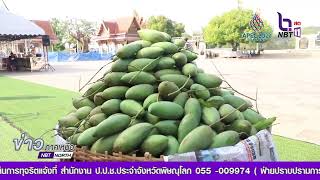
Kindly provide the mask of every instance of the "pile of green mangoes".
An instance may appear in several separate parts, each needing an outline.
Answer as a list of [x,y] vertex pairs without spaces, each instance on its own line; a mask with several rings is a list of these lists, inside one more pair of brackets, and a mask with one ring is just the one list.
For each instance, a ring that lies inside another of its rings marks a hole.
[[154,30],[144,29],[138,31],[140,40],[128,44],[119,49],[113,60],[111,70],[105,73],[104,77],[92,85],[82,96],[72,99],[75,110],[59,120],[59,133],[72,144],[89,147],[92,152],[104,153],[121,152],[125,154],[133,154],[142,155],[147,152],[156,157],[175,154],[234,145],[243,139],[255,134],[260,130],[268,128],[274,122],[275,118],[266,119],[254,110],[250,101],[244,99],[234,95],[232,91],[221,88],[222,79],[213,74],[206,73],[196,65],[193,61],[197,59],[197,54],[183,48],[186,42],[182,38],[171,41],[171,37],[166,33]]

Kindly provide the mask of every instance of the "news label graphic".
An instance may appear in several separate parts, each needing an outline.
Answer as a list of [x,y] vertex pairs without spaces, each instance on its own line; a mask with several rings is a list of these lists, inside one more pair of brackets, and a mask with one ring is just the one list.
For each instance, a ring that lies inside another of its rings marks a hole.
[[249,23],[250,28],[255,32],[246,32],[242,34],[242,38],[246,39],[249,41],[254,42],[258,42],[256,43],[262,42],[270,38],[271,36],[271,34],[269,33],[261,32],[261,31],[264,27],[264,23],[262,19],[261,19],[259,14],[256,11],[253,16]]
[[283,18],[282,14],[278,12],[277,11],[278,15],[279,28],[281,31],[282,32],[278,32],[278,38],[291,38],[292,36],[297,37],[301,37],[301,22],[299,21],[292,21],[291,19],[287,18]]
[[71,159],[73,154],[73,150],[75,149],[75,145],[71,144],[57,144],[53,145],[49,144],[45,145],[45,143],[43,139],[42,138],[38,138],[34,139],[26,135],[26,133],[22,133],[20,137],[21,138],[14,138],[13,141],[15,151],[19,151],[23,145],[27,145],[27,150],[30,151],[34,150],[35,151],[39,151],[38,158],[41,159]]

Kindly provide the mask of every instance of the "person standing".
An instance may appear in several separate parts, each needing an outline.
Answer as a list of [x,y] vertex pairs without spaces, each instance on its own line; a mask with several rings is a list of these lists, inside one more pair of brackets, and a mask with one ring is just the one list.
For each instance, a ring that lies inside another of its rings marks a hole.
[[8,60],[9,66],[8,66],[10,71],[16,71],[17,69],[17,62],[16,55],[12,52],[11,51],[9,58],[8,56]]
[[188,38],[184,38],[185,42],[186,40],[185,49],[186,49],[190,51],[193,51],[192,43],[189,41],[188,43]]

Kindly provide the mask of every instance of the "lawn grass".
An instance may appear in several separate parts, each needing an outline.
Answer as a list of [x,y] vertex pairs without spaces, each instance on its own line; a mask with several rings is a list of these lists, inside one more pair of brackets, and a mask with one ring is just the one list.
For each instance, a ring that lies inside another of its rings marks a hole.
[[[58,119],[72,109],[71,98],[78,95],[76,92],[68,91],[47,86],[14,79],[6,77],[0,76],[0,82],[1,86],[0,93],[0,114],[2,114],[8,118],[18,127],[29,133],[33,137],[38,138],[47,130],[54,128]],[[320,161],[320,146],[304,142],[278,136],[273,136],[274,140],[281,161]],[[25,149],[18,153],[14,151],[13,147],[12,138],[20,138],[20,132],[13,128],[3,121],[0,121],[0,160],[36,160],[37,153],[27,152]],[[54,143],[52,135],[54,134],[52,132],[42,137],[48,143]]]
[[37,157],[38,153],[35,151],[29,151],[27,150],[27,146],[22,146],[20,150],[19,151],[15,151],[13,143],[13,139],[16,138],[20,138],[20,132],[14,128],[12,127],[0,117],[0,161],[38,161]]
[[295,140],[292,139],[279,136],[273,136],[273,139],[275,143],[277,152],[278,152],[280,160],[283,161],[320,161],[320,146],[315,144],[308,143],[303,141]]
[[[14,125],[22,129],[35,138],[39,137],[48,130],[54,128],[57,123],[57,120],[72,109],[72,105],[71,101],[73,97],[77,95],[77,93],[47,86],[1,76],[0,77],[0,82],[1,86],[0,93],[0,113],[14,123]],[[53,143],[52,132],[42,136],[47,143]]]

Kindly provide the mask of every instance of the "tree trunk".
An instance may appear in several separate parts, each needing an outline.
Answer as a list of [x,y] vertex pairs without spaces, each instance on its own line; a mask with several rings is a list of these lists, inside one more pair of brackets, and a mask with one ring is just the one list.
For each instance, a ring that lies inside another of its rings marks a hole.
[[257,51],[257,53],[259,56],[262,48],[262,44],[261,43],[257,43],[256,47]]
[[82,43],[83,48],[83,52],[89,52],[89,45],[90,39],[88,38],[84,38],[83,41],[83,45]]
[[232,49],[232,51],[237,51],[240,44],[236,42],[235,43],[231,43]]
[[236,43],[232,43],[231,46],[232,44],[232,51],[236,51],[237,50],[237,46]]

